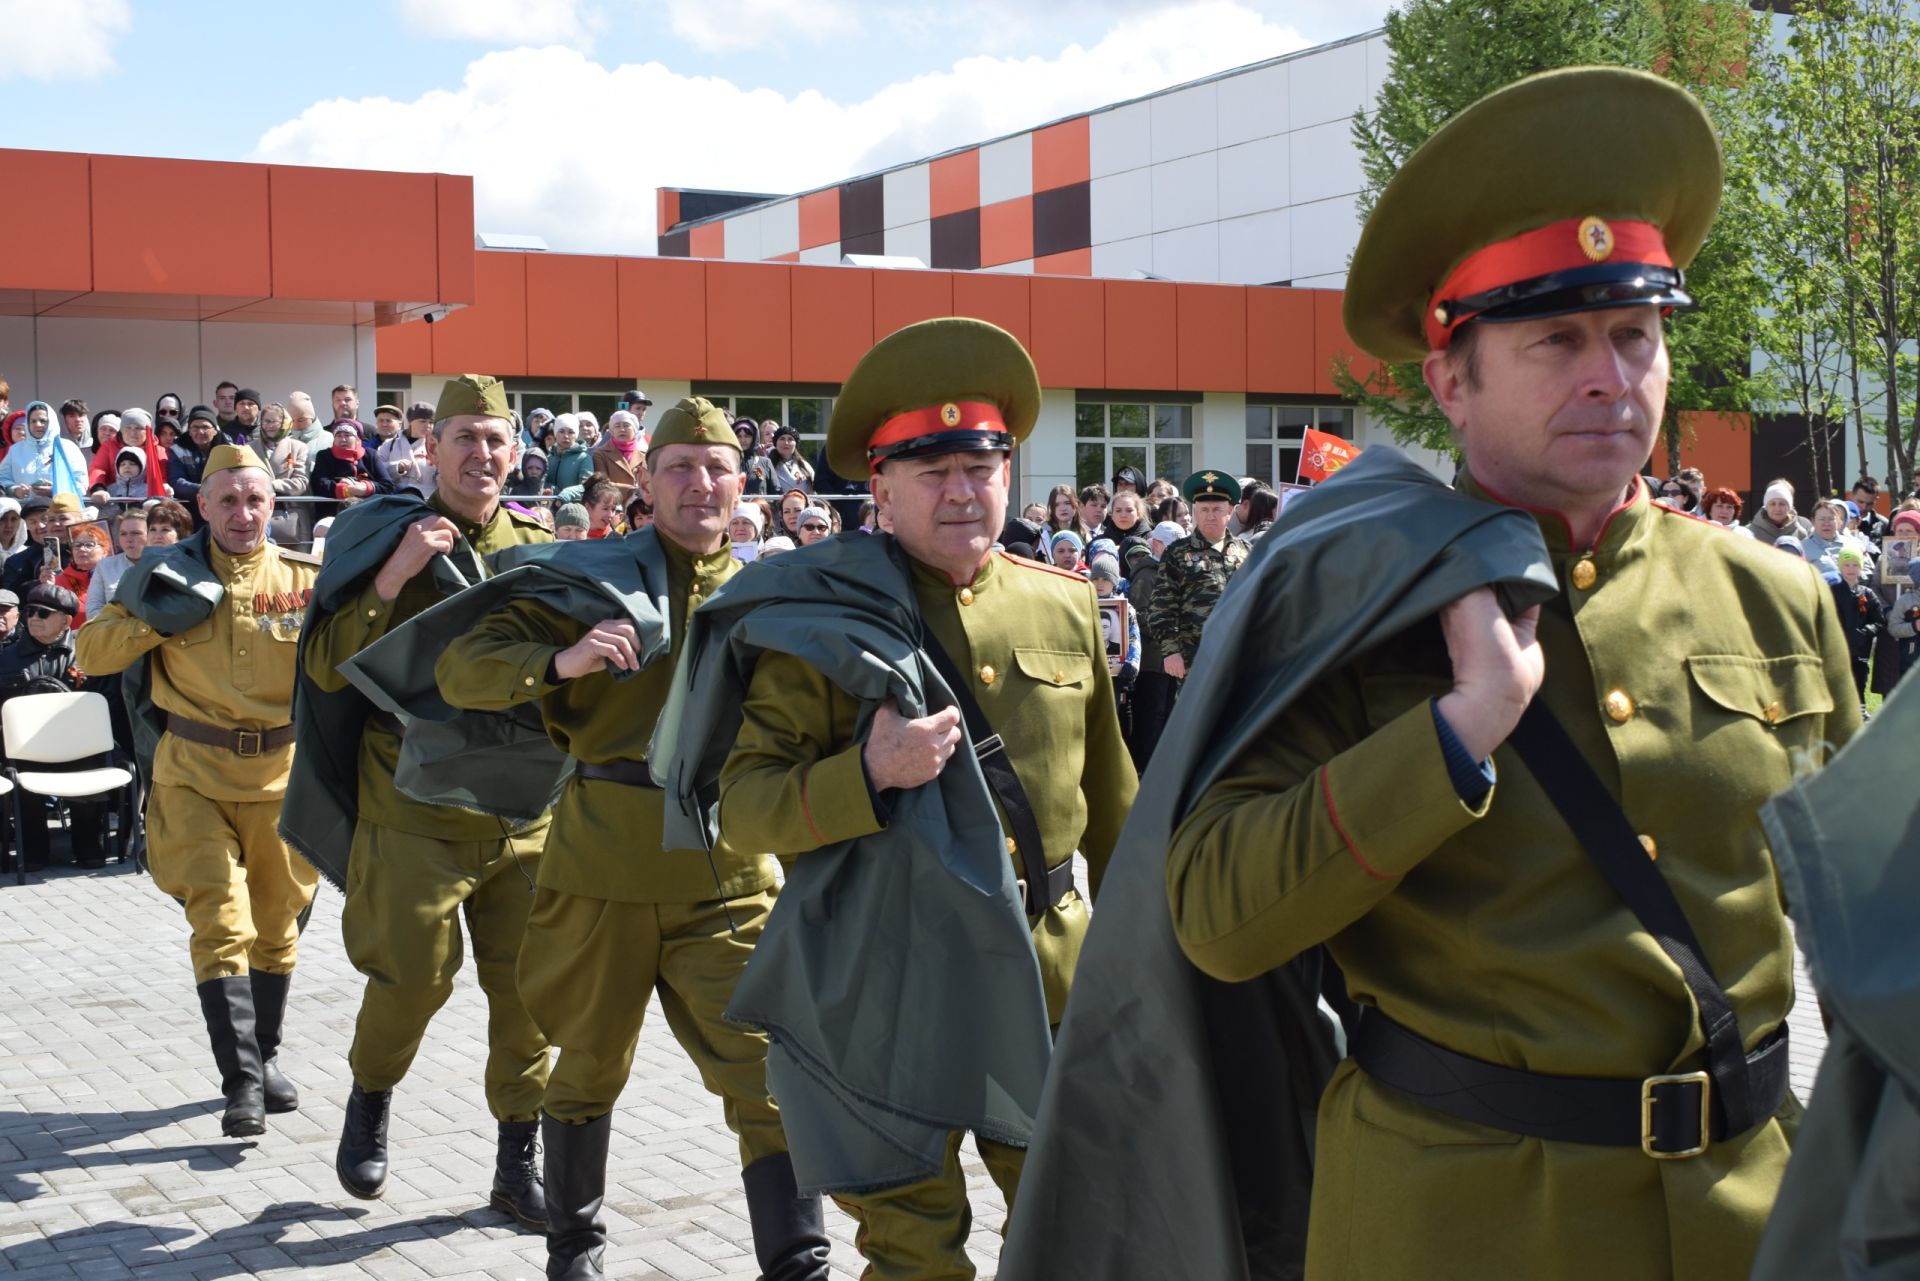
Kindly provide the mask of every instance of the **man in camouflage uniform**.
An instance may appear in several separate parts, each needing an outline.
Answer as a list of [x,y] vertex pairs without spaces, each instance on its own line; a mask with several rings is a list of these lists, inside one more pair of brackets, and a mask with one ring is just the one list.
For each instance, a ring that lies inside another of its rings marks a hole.
[[1147,627],[1165,655],[1164,664],[1167,674],[1184,680],[1197,650],[1204,624],[1231,577],[1249,555],[1249,546],[1229,533],[1228,525],[1241,491],[1236,479],[1222,472],[1207,470],[1191,474],[1181,487],[1193,513],[1195,532],[1169,546],[1160,564],[1159,576],[1148,610]]

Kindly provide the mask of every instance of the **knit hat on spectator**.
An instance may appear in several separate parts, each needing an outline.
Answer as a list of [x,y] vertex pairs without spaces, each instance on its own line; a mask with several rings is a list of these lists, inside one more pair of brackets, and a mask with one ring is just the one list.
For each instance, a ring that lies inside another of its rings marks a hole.
[[757,505],[749,504],[740,504],[733,510],[730,520],[743,519],[750,521],[756,530],[756,535],[764,533],[763,523],[764,519],[763,513]]
[[555,529],[566,527],[590,528],[591,518],[587,508],[580,503],[563,503],[556,509],[554,516]]
[[185,421],[188,426],[197,421],[204,421],[217,427],[218,419],[214,410],[210,407],[203,404],[197,404],[188,411]]
[[1049,550],[1064,541],[1071,544],[1077,552],[1083,549],[1084,545],[1079,536],[1071,530],[1061,530],[1055,532],[1049,541]]
[[1092,557],[1089,568],[1089,579],[1103,579],[1117,586],[1121,578],[1118,562],[1112,554],[1103,554]]
[[663,412],[651,435],[650,452],[656,452],[672,445],[689,444],[724,447],[740,453],[740,445],[727,414],[704,397],[688,397],[680,400]]
[[21,514],[22,510],[20,501],[9,496],[0,495],[0,516]]
[[485,417],[509,418],[511,414],[503,384],[498,378],[475,374],[463,374],[448,381],[444,386],[435,409],[435,422],[441,422],[460,415],[477,415]]
[[1845,501],[1844,504],[1849,520],[1855,520],[1859,519],[1861,515],[1861,509],[1857,504],[1851,501]]
[[796,520],[796,526],[803,528],[811,520],[816,520],[827,525],[830,530],[833,522],[831,515],[824,506],[810,505],[801,511]]
[[1920,536],[1920,511],[1909,510],[1895,514],[1891,522],[1891,529],[1897,532],[1903,525],[1909,528],[1914,535]]
[[1109,538],[1097,537],[1088,542],[1085,552],[1090,562],[1093,557],[1101,555],[1112,555],[1117,559],[1118,547],[1115,541]]
[[55,583],[34,583],[25,593],[22,603],[27,608],[39,607],[52,609],[71,616],[77,614],[80,606],[78,599],[72,591]]
[[1851,563],[1864,567],[1865,563],[1864,557],[1857,549],[1850,547],[1842,547],[1835,551],[1834,560],[1836,565]]
[[574,413],[568,412],[553,417],[552,424],[556,432],[563,428],[577,432],[579,427],[578,417]]
[[153,425],[153,418],[145,409],[136,407],[126,409],[120,416],[122,427],[133,425],[151,429]]
[[1128,540],[1123,550],[1122,556],[1128,577],[1137,575],[1141,566],[1152,562],[1153,558],[1151,549],[1146,540]]
[[1163,521],[1154,527],[1150,534],[1150,540],[1162,543],[1163,547],[1170,546],[1186,536],[1186,532],[1177,522],[1169,521]]
[[416,401],[407,406],[405,416],[408,422],[419,420],[433,421],[435,414],[435,405],[422,401]]
[[145,470],[147,459],[145,450],[132,446],[125,446],[118,450],[115,457],[116,470],[121,463],[132,461],[141,473]]
[[1798,556],[1805,558],[1805,552],[1799,540],[1790,535],[1782,535],[1776,539],[1774,546],[1780,549],[1789,551]]
[[538,462],[540,471],[543,473],[547,470],[548,460],[546,453],[538,447],[527,449],[521,463],[523,475],[529,463]]
[[775,553],[795,550],[795,544],[792,539],[782,535],[767,539],[761,546],[761,558]]
[[1794,490],[1790,484],[1783,480],[1777,480],[1768,486],[1763,495],[1763,504],[1778,498],[1784,501],[1791,507],[1795,500]]
[[241,388],[236,393],[235,397],[236,405],[241,401],[247,401],[252,403],[257,407],[263,404],[261,393],[255,389],[247,388]]

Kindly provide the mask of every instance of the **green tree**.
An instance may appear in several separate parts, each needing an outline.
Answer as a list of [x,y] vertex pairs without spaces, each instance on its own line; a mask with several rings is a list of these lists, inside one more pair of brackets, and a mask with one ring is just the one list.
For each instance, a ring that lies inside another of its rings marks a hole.
[[[1669,472],[1678,468],[1680,410],[1748,410],[1762,391],[1748,369],[1757,310],[1766,296],[1750,252],[1761,212],[1754,99],[1745,74],[1758,54],[1763,25],[1737,0],[1671,5],[1649,0],[1408,0],[1386,19],[1386,38],[1392,61],[1371,116],[1357,116],[1352,129],[1367,183],[1360,202],[1362,219],[1403,161],[1445,121],[1489,92],[1531,73],[1571,65],[1621,65],[1653,70],[1687,86],[1700,97],[1720,129],[1727,156],[1727,182],[1720,218],[1689,273],[1689,287],[1705,306],[1675,316],[1668,327],[1674,370],[1665,426]],[[1333,374],[1341,392],[1359,402],[1401,441],[1439,450],[1453,450],[1451,430],[1424,385],[1417,362],[1371,370],[1364,379],[1340,361]]]

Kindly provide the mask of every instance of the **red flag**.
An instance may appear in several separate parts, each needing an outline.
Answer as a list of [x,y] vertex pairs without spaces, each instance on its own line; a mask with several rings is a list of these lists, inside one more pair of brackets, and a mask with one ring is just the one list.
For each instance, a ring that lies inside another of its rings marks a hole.
[[1306,429],[1296,479],[1303,484],[1313,484],[1328,479],[1341,468],[1355,459],[1361,451],[1358,445],[1334,435],[1312,429]]

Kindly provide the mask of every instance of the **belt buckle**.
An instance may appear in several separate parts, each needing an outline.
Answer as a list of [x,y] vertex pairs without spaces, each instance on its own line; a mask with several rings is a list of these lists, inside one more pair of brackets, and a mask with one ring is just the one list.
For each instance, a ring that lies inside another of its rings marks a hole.
[[247,758],[256,757],[262,755],[264,731],[235,730],[235,751],[237,755]]
[[[1703,1070],[1684,1074],[1657,1075],[1645,1079],[1642,1084],[1641,1105],[1641,1146],[1644,1153],[1654,1160],[1674,1160],[1691,1158],[1703,1154],[1710,1144],[1710,1107],[1711,1077]],[[1667,1086],[1682,1086],[1697,1083],[1700,1095],[1699,1116],[1699,1144],[1684,1150],[1666,1151],[1655,1148],[1654,1122],[1655,1090]]]
[[1005,750],[1005,744],[1000,734],[996,733],[973,745],[975,753],[977,759],[984,760]]

